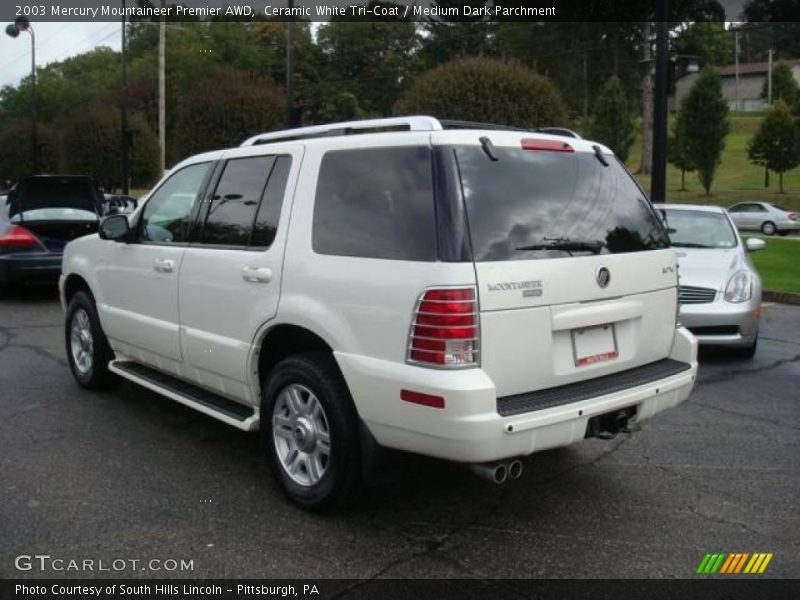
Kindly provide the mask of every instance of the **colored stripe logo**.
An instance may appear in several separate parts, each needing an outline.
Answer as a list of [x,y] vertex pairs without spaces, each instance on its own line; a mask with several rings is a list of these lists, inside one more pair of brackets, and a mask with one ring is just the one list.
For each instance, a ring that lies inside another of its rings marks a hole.
[[764,573],[773,556],[773,553],[707,553],[696,570],[697,574],[759,574]]

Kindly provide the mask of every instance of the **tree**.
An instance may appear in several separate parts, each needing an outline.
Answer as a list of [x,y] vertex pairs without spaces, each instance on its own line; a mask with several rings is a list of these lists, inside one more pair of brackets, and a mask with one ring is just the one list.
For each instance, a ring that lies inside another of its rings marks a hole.
[[724,22],[709,22],[697,21],[690,24],[678,32],[672,42],[673,51],[676,55],[691,56],[696,57],[700,64],[709,65],[726,65],[734,62],[734,35],[726,31]]
[[707,195],[709,195],[715,172],[719,164],[721,155],[725,145],[725,138],[729,130],[728,107],[723,95],[719,76],[713,68],[707,66],[702,71],[689,93],[682,103],[678,116],[679,123],[678,127],[686,134],[686,149],[688,160],[695,167]]
[[[772,101],[784,101],[789,107],[789,108],[796,111],[800,102],[800,88],[791,70],[787,64],[783,63],[779,63],[773,70],[772,77]],[[768,100],[769,96],[768,82],[766,79],[762,87],[761,98]]]
[[764,164],[770,169],[779,174],[779,192],[783,194],[783,173],[796,167],[800,162],[797,150],[796,126],[794,122],[788,105],[783,101],[778,101],[768,112],[754,137],[748,145],[748,155],[752,162],[759,164]]
[[632,111],[625,91],[619,79],[612,76],[605,84],[595,104],[590,125],[590,137],[603,143],[611,149],[622,162],[627,161],[629,151],[634,139],[634,128]]
[[548,125],[559,126],[569,125],[564,102],[550,81],[517,62],[483,58],[470,58],[456,60],[426,72],[413,80],[395,107],[395,114],[429,114],[442,118],[489,122],[528,128]]
[[[62,137],[63,166],[65,171],[93,176],[104,189],[111,191],[121,186],[122,180],[121,155],[121,131],[120,116],[117,110],[106,110],[104,105],[94,104],[70,116]],[[128,125],[134,132],[130,157],[130,172],[131,184],[136,187],[149,187],[159,177],[158,141],[156,136],[141,113],[133,113],[128,116]]]
[[285,101],[282,88],[267,79],[240,72],[230,71],[217,74],[198,82],[184,93],[183,101],[185,109],[180,111],[175,119],[175,132],[176,154],[178,159],[207,150],[236,146],[245,139],[255,134],[276,129],[283,125],[285,116]]
[[[32,174],[31,122],[30,118],[21,118],[2,123],[0,127],[0,181],[18,181],[21,177]],[[39,145],[39,172],[55,172],[59,170],[59,158],[60,154],[57,134],[51,127],[39,122],[37,133]]]
[[691,161],[688,149],[688,136],[684,129],[685,123],[680,120],[675,120],[674,130],[673,134],[668,140],[668,161],[676,167],[681,170],[681,191],[686,191],[685,180],[685,174],[687,171],[692,172],[695,168]]
[[[324,58],[325,76],[336,88],[335,92],[344,91],[354,94],[365,111],[384,116],[391,114],[391,110],[412,73],[420,40],[415,23],[408,20],[382,21],[367,20],[363,21],[347,21],[334,18],[329,23],[320,25],[317,34],[317,39]],[[392,7],[397,5],[383,2],[370,2],[370,6]]]

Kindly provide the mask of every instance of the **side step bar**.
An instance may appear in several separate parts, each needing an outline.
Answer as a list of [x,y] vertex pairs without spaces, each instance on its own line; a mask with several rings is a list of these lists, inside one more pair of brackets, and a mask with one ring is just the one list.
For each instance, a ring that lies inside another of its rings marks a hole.
[[131,381],[216,419],[244,431],[253,431],[259,427],[259,410],[246,406],[147,366],[131,361],[112,360],[109,364],[109,370]]

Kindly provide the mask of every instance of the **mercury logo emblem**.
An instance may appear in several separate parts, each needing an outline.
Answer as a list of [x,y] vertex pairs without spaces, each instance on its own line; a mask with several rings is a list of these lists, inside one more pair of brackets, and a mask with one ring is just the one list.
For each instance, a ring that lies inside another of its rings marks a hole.
[[601,266],[596,273],[596,280],[600,288],[605,288],[608,286],[611,277],[609,269],[603,266]]

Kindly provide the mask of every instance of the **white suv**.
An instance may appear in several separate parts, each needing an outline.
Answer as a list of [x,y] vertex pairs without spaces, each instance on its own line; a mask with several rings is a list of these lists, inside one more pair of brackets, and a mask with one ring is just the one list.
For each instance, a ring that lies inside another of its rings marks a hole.
[[678,322],[676,259],[660,222],[641,189],[608,149],[580,138],[415,117],[338,124],[258,135],[237,148],[194,156],[175,166],[132,214],[106,217],[99,233],[69,243],[59,287],[66,314],[66,346],[72,373],[81,385],[93,389],[121,376],[245,431],[261,429],[275,475],[290,499],[309,509],[336,506],[352,498],[362,479],[363,466],[378,448],[392,448],[469,464],[498,481],[521,474],[520,456],[594,437],[609,437],[687,399],[696,375],[696,341]]

